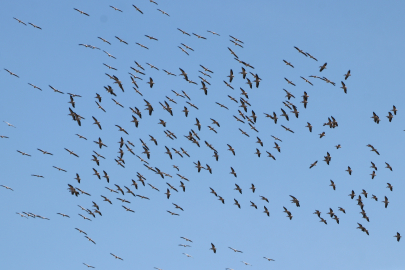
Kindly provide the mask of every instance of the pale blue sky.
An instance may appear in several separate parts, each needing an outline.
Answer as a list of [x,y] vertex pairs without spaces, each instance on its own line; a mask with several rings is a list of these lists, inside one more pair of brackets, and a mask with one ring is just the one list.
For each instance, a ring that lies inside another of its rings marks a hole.
[[[398,232],[405,234],[402,207],[405,202],[403,177],[404,95],[401,78],[404,68],[403,33],[405,3],[401,1],[212,1],[156,0],[157,5],[146,0],[126,1],[16,1],[2,2],[0,10],[2,33],[0,44],[2,95],[0,101],[0,135],[10,138],[0,138],[1,185],[11,187],[14,191],[0,187],[0,242],[1,264],[3,269],[86,269],[85,263],[100,269],[226,269],[401,269],[405,263],[403,240],[398,243],[393,236]],[[253,109],[257,116],[256,131],[234,119],[241,107],[227,97],[242,98],[240,86],[249,94],[248,116]],[[118,154],[120,136],[134,143],[133,151],[153,166],[173,176],[163,178],[148,169],[124,147],[125,170],[114,161]],[[262,79],[259,87],[251,89],[239,73],[243,65],[234,60],[227,47],[255,69],[244,67]],[[363,189],[368,192],[368,198],[362,197],[369,222],[362,218],[360,206],[347,195],[354,189],[357,198]],[[146,69],[137,81],[142,97],[133,90],[129,72],[136,73],[130,67],[138,68],[134,60]],[[151,200],[109,192],[105,187],[116,189],[115,183]],[[287,100],[284,88],[296,96],[290,100],[300,113],[298,120],[283,103]],[[131,185],[131,179],[137,180],[138,171],[160,192],[138,182],[138,191]],[[137,129],[133,126],[130,107],[137,107],[143,112]],[[191,158],[173,153],[172,161],[165,153],[165,147],[187,150]],[[77,206],[92,209],[92,200],[99,205],[102,216],[93,217]],[[200,148],[185,138],[191,129],[198,132]],[[69,107],[85,118],[80,127],[69,115]],[[67,189],[69,184],[92,195],[72,196]],[[208,95],[203,95],[199,75],[209,80]],[[110,175],[110,183],[93,175],[93,168]],[[16,212],[30,212],[50,219],[20,217]],[[323,125],[332,115],[340,125],[333,129]],[[198,173],[193,161],[212,167],[212,175],[206,169]],[[124,93],[105,73],[117,76],[123,83]],[[93,149],[105,157],[98,166],[92,159]],[[234,73],[233,90],[225,86],[231,68]],[[147,160],[139,138],[150,147],[151,159]],[[96,106],[96,93],[101,94],[105,113]],[[398,110],[391,123],[386,117],[394,104]],[[198,85],[190,84],[181,77],[179,67]],[[68,92],[83,96],[74,98],[77,107],[71,108]],[[166,198],[167,182],[179,189]],[[242,48],[231,43],[229,35],[244,41]],[[213,71],[210,78],[202,75],[200,64]],[[159,103],[168,102],[174,111],[172,117]],[[153,115],[148,116],[143,98],[154,107]],[[215,159],[205,140],[218,150],[219,162]],[[279,118],[277,123],[263,115],[274,111]],[[340,218],[340,225],[328,215],[329,207]],[[93,142],[100,137],[108,147],[100,149]],[[97,244],[90,243],[75,227],[85,231]],[[323,76],[335,82],[334,86],[310,75]],[[178,137],[174,140],[166,137],[163,130],[170,130]],[[294,46],[316,57],[316,61],[299,53]],[[377,166],[376,177],[371,180],[371,161]],[[305,90],[309,96],[307,109],[301,102]],[[110,84],[118,96],[109,95],[104,88]],[[226,200],[224,205],[210,191],[210,187]],[[184,90],[192,100],[176,96],[171,89],[181,94]],[[272,135],[279,138],[280,153],[276,151]],[[322,160],[328,151],[332,158],[329,166]],[[378,125],[372,121],[373,111],[382,119]],[[292,204],[290,194],[300,201],[300,208]],[[93,124],[92,115],[101,122],[102,130]],[[293,214],[291,221],[283,211],[283,205]],[[369,236],[357,228],[360,222],[369,232]],[[381,155],[370,151],[366,144],[372,144]],[[282,117],[280,107],[289,114],[289,121]],[[101,48],[93,50],[77,44],[88,44]],[[347,95],[340,87],[342,80],[348,87]],[[53,156],[41,154],[37,148],[52,152]],[[115,124],[123,127],[130,135],[119,132]],[[319,73],[319,66],[327,62],[327,69]],[[313,212],[318,209],[327,226]],[[105,203],[100,195],[107,196],[113,204]],[[353,75],[344,81],[344,75],[349,69]],[[237,178],[229,174],[231,166],[236,170]],[[234,189],[236,183],[243,189],[242,195]],[[306,127],[308,121],[314,126],[311,134]],[[201,131],[195,126],[197,117],[202,124]],[[308,85],[300,76],[310,79],[314,86]],[[151,76],[155,84],[151,89],[147,83]],[[158,139],[157,147],[150,139],[149,134]],[[228,150],[228,143],[236,150],[235,156]],[[64,148],[74,151],[80,158],[70,155]],[[185,105],[190,112],[187,118],[182,111]],[[190,181],[181,180],[176,173],[186,176]],[[180,180],[186,185],[186,192],[181,191]],[[218,253],[211,252],[211,243],[215,244]],[[122,205],[129,207],[136,213],[126,212]],[[214,126],[210,118],[217,120],[221,127]],[[128,200],[131,204],[119,202],[116,197]],[[50,85],[66,94],[54,93]],[[159,119],[166,121],[168,126],[158,125]],[[81,184],[74,180],[77,172],[81,178]],[[254,154],[257,147],[262,153],[260,158]],[[384,195],[391,202],[384,208]],[[276,160],[267,157],[266,150],[273,154]],[[177,28],[187,31],[191,36],[183,35]],[[172,72],[178,76],[168,76],[163,69]],[[229,110],[219,107],[215,102],[223,103]],[[353,171],[351,176],[345,171],[349,165]],[[175,209],[172,203],[179,204],[184,210]],[[295,68],[285,65],[283,59],[292,63]],[[85,11],[89,16],[78,13],[74,8]],[[234,198],[240,202],[241,210],[234,204]],[[270,217],[263,213],[265,206],[269,209]],[[228,246],[244,252],[235,254]],[[264,142],[263,147],[256,143],[258,137]],[[68,172],[57,171],[52,166],[63,168]],[[255,194],[249,188],[253,182],[256,188]],[[190,55],[183,53],[177,46],[182,46]],[[392,166],[393,172],[386,168],[385,161]],[[117,260],[109,253],[122,257],[123,261]],[[291,80],[296,86],[289,85],[283,78]],[[251,137],[242,135],[239,128],[247,132]],[[27,153],[32,157],[22,156],[17,150]],[[250,206],[250,200],[258,206],[257,210]],[[269,203],[261,200],[259,196],[268,197]],[[335,192],[330,185],[331,179],[336,185]],[[187,242],[179,237],[190,238],[194,243]],[[10,75],[5,69],[17,74],[19,78]],[[129,44],[119,43],[115,35]],[[122,104],[124,108],[117,106],[111,98]],[[177,104],[167,101],[166,96],[175,100]],[[81,134],[89,140],[81,139],[74,134]],[[371,199],[372,193],[378,197],[378,202]],[[145,35],[156,37],[158,41],[148,39]],[[294,133],[284,130],[281,125],[290,128]],[[167,210],[181,215],[172,217]],[[84,220],[78,214],[88,217],[93,221]],[[317,167],[308,168],[317,159]],[[209,130],[209,125],[215,128],[217,134]],[[185,102],[197,105],[198,111]],[[206,40],[197,38],[193,33],[203,36]],[[28,83],[38,86],[42,91],[33,88]],[[108,69],[103,63],[118,69]],[[393,191],[385,187],[392,183]],[[275,259],[271,263],[262,257]],[[108,57],[104,50],[117,58]],[[69,219],[56,213],[68,214]],[[97,38],[109,40],[110,45]],[[189,51],[181,43],[194,49]],[[179,173],[172,165],[179,165]],[[346,214],[337,210],[344,207]],[[142,15],[132,5],[142,10]],[[37,29],[27,23],[42,27]],[[160,69],[152,69],[147,63]],[[327,133],[320,139],[318,134]]]

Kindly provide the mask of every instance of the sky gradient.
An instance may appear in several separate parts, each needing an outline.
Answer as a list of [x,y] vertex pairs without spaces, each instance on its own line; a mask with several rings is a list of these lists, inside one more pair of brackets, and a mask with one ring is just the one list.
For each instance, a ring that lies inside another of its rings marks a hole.
[[[2,94],[0,101],[0,136],[0,158],[2,173],[0,184],[13,189],[0,188],[0,249],[3,269],[86,269],[85,263],[99,269],[236,269],[401,269],[405,263],[403,239],[398,243],[394,236],[397,232],[405,234],[403,210],[405,185],[403,179],[405,120],[402,112],[405,99],[401,78],[404,67],[403,36],[399,30],[405,23],[403,2],[357,1],[198,1],[103,1],[16,1],[1,3],[0,23],[3,27],[0,47]],[[123,146],[125,169],[116,163],[121,136],[132,150],[151,166],[171,175],[163,179]],[[116,190],[115,183],[151,200],[111,192],[104,187]],[[243,67],[252,83],[257,73],[261,80],[258,88],[249,86],[241,73]],[[92,202],[96,202],[102,214],[94,218],[78,206],[93,210]],[[238,110],[251,117],[252,109],[257,117],[254,131]],[[370,222],[363,218],[356,200],[360,194]],[[193,129],[199,136],[199,146],[184,137]],[[69,115],[69,108],[84,118],[79,126]],[[284,103],[292,102],[300,113],[298,119]],[[90,194],[71,195],[68,184]],[[29,212],[48,218],[21,217],[15,213]],[[129,72],[140,77],[136,93]],[[339,124],[334,129],[325,124],[332,115]],[[103,176],[103,170],[108,173],[110,180],[95,177],[93,167]],[[99,166],[92,160],[93,150],[102,155]],[[207,80],[208,95],[204,94],[199,76]],[[394,104],[398,110],[390,123],[387,117]],[[212,174],[204,168],[199,173],[194,163],[212,167]],[[105,74],[119,78],[125,92]],[[186,150],[190,157],[177,155],[172,148]],[[99,137],[108,146],[101,149],[94,143]],[[246,114],[241,106],[240,97],[249,102]],[[330,207],[338,217],[339,224],[327,214]],[[206,142],[217,150],[219,157],[217,162]],[[144,99],[153,106],[152,115],[148,115]],[[166,101],[173,110],[173,116],[161,106]],[[106,112],[97,107],[96,92],[103,98],[100,104]],[[150,150],[150,160],[145,154],[140,138]],[[145,176],[145,187],[138,181],[137,172]],[[243,48],[231,42],[233,36],[243,42]],[[318,61],[298,52],[294,46],[314,56]],[[276,123],[265,115],[274,113],[279,117]],[[368,230],[369,236],[357,228],[359,222]],[[309,96],[306,109],[302,103],[304,92]],[[183,79],[181,68],[196,85]],[[172,140],[165,134],[168,129],[178,137]],[[108,84],[114,89],[115,97],[104,89]],[[142,118],[133,113],[130,108],[140,108]],[[300,208],[292,203],[290,194],[299,200]],[[76,228],[83,230],[96,244],[89,241]],[[68,93],[76,94],[74,109]],[[372,120],[373,112],[380,117],[379,125]],[[331,157],[330,166],[323,161],[328,152]],[[320,210],[327,226],[314,213]],[[293,217],[291,221],[283,211],[285,206]],[[284,89],[296,97],[288,100]],[[102,130],[95,125],[92,116],[100,122]],[[166,154],[166,146],[172,151],[173,159]],[[382,202],[386,195],[389,201],[387,209]],[[244,64],[237,61],[228,48],[232,50]],[[228,76],[232,68],[234,77],[231,83]],[[227,143],[235,149],[235,156],[228,149]],[[48,151],[54,155],[45,155],[36,149]],[[80,157],[70,155],[64,148],[71,150]],[[347,86],[347,94],[343,92],[341,81]],[[281,108],[288,114],[289,120],[282,116]],[[241,187],[242,195],[235,189],[235,183]],[[269,209],[270,217],[263,213],[265,206]],[[346,80],[344,76],[349,69],[352,75]],[[160,118],[167,123],[165,128],[159,124]],[[314,127],[311,133],[306,126],[308,122]],[[379,153],[372,152],[368,145],[373,145]],[[98,48],[92,49],[78,44],[88,44]],[[126,129],[128,135],[120,131],[116,125]],[[149,88],[149,78],[153,78],[154,86]],[[189,111],[187,118],[182,110],[185,106]],[[133,178],[138,184],[138,189],[131,185]],[[353,199],[348,196],[353,190],[357,196]],[[81,183],[75,181],[76,173],[80,175]],[[132,116],[140,121],[136,128]],[[110,253],[122,257],[122,261],[114,258]],[[248,98],[242,95],[240,88],[247,92]],[[112,204],[104,201],[101,195],[111,200]],[[136,212],[125,211],[122,204]],[[219,127],[211,122],[211,118],[219,122]],[[252,182],[256,188],[254,194],[250,188]],[[171,193],[170,199],[165,196],[168,188]],[[80,14],[74,7],[91,15]],[[192,244],[179,237],[191,238]],[[201,131],[196,124],[196,117],[201,124]],[[232,166],[238,177],[230,174]],[[367,198],[361,194],[363,188],[368,194]],[[270,152],[276,160],[268,157],[266,151]],[[180,181],[187,187],[183,193]],[[322,76],[337,84],[327,83]],[[156,146],[149,135],[158,140]],[[337,190],[329,186],[333,180]],[[258,136],[264,145],[256,143]],[[372,161],[378,170],[370,168]],[[176,209],[173,202],[185,210]],[[217,252],[210,250],[212,242]],[[275,142],[282,148],[278,153]],[[373,169],[377,176],[371,180]],[[54,92],[50,86],[64,93]],[[376,194],[378,202],[370,198]],[[244,252],[233,252],[230,247]],[[259,209],[250,206],[252,201]],[[240,209],[233,202],[239,201]],[[218,196],[209,192],[214,189]]]

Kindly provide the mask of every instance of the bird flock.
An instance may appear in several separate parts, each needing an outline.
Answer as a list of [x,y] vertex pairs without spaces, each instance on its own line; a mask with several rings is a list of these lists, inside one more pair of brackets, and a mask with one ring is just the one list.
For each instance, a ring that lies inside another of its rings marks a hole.
[[[76,208],[61,211],[46,217],[24,210],[15,209],[16,214],[24,219],[40,219],[49,220],[61,218],[74,219],[76,224],[72,229],[96,246],[104,240],[90,238],[91,232],[79,229],[84,223],[109,218],[102,211],[109,206],[134,216],[138,214],[140,200],[151,201],[160,197],[166,200],[161,214],[179,218],[193,207],[177,202],[195,183],[196,174],[213,179],[221,172],[227,174],[227,179],[212,182],[199,192],[212,194],[210,199],[217,201],[218,208],[230,205],[235,208],[249,208],[260,211],[262,216],[271,222],[274,213],[284,213],[287,221],[293,220],[296,212],[304,212],[325,225],[345,222],[345,213],[360,211],[359,221],[351,226],[372,237],[374,232],[367,229],[367,222],[374,222],[365,210],[377,207],[390,208],[389,198],[395,191],[395,180],[385,183],[380,196],[373,194],[381,191],[349,190],[344,200],[354,202],[350,208],[328,207],[320,204],[318,209],[308,209],[304,200],[300,199],[298,195],[286,193],[284,203],[276,202],[260,188],[264,183],[242,177],[240,172],[250,169],[236,164],[227,167],[220,164],[225,161],[232,163],[233,158],[240,155],[242,146],[251,148],[251,154],[241,157],[246,160],[263,159],[274,167],[283,153],[284,141],[298,139],[299,134],[309,132],[320,140],[342,126],[343,120],[323,112],[325,123],[316,123],[306,117],[299,130],[291,128],[290,122],[302,120],[311,106],[311,97],[316,95],[315,87],[341,87],[340,94],[350,96],[352,90],[350,86],[351,81],[356,79],[356,73],[348,67],[340,74],[328,74],[328,67],[334,63],[321,62],[311,54],[293,45],[288,49],[296,53],[293,59],[279,59],[280,69],[285,67],[284,88],[275,90],[285,94],[285,98],[279,102],[279,107],[273,108],[249,101],[249,96],[260,96],[260,91],[265,91],[261,83],[271,78],[261,77],[253,65],[237,56],[249,49],[249,43],[226,33],[218,33],[208,30],[202,35],[182,28],[175,29],[179,46],[167,49],[172,53],[182,53],[177,70],[169,71],[150,62],[140,63],[135,59],[125,70],[113,65],[118,57],[112,55],[123,46],[130,46],[137,50],[153,50],[152,42],[161,42],[159,38],[146,34],[141,39],[146,45],[130,41],[111,33],[110,37],[91,36],[97,46],[77,42],[81,49],[100,51],[101,65],[105,67],[105,72],[97,75],[104,86],[76,93],[66,93],[57,86],[45,85],[37,86],[16,71],[3,66],[2,80],[19,80],[12,82],[28,85],[37,91],[63,95],[63,101],[58,105],[66,116],[62,121],[79,132],[85,126],[93,131],[85,134],[70,134],[71,146],[49,149],[35,144],[32,149],[14,149],[19,157],[34,159],[41,155],[48,156],[48,169],[38,172],[32,172],[31,177],[47,179],[47,171],[56,169],[68,183],[58,185],[69,197],[69,203]],[[202,63],[193,70],[186,69],[188,59],[199,52],[185,43],[194,38],[209,45],[210,39],[221,39],[227,58],[234,60],[234,65],[227,70],[214,70],[209,63]],[[182,235],[177,235],[182,242],[171,245],[189,249],[178,252],[191,260],[199,255],[191,253],[194,245],[202,246],[217,256],[232,251],[242,256],[243,251],[227,246],[217,244],[218,239],[209,239],[204,243],[198,243]],[[165,6],[152,0],[145,1],[150,5],[141,9],[133,4],[118,8],[110,5],[103,8],[120,13],[132,12],[134,16],[147,16],[150,12],[158,11],[168,19],[172,18],[168,13],[157,7]],[[304,160],[309,171],[333,163],[332,156],[346,147],[338,141],[326,151],[322,165],[316,160]],[[296,78],[289,76],[289,70],[298,68],[293,60],[304,56],[309,64],[316,62],[319,67]],[[17,132],[23,123],[10,124],[4,118],[0,136],[0,143],[18,144],[10,134]],[[374,111],[369,113],[371,119],[361,119],[378,124],[384,121],[392,123],[400,112],[394,104],[381,119]],[[387,153],[380,153],[388,160],[383,164],[370,162],[370,179],[377,177],[377,166],[390,171],[395,169],[388,163],[389,157]],[[65,168],[63,164],[55,164],[52,159],[58,155],[77,163],[76,171]],[[339,180],[329,178],[323,185],[330,186],[331,193],[339,189]],[[90,21],[94,15],[72,7],[72,16],[83,16]],[[30,22],[11,17],[23,27],[30,25],[37,31],[48,31]],[[81,262],[71,259],[72,267],[83,265],[89,268],[97,268],[96,262]],[[117,260],[117,268],[121,267],[119,263],[128,259],[111,249],[111,258]],[[109,115],[118,110],[120,117],[117,124],[109,125]],[[150,126],[158,126],[159,132],[139,138],[140,129],[149,134]],[[271,126],[278,129],[277,133],[280,138],[262,131],[264,126]],[[373,152],[370,158],[381,155],[376,147],[366,143],[364,149]],[[1,192],[14,192],[13,196],[18,196],[19,191],[9,183]],[[182,84],[182,89],[172,90],[169,84],[170,79]],[[277,261],[271,254],[260,254],[259,258],[270,262]],[[345,170],[350,177],[356,177],[356,168],[348,165]],[[235,137],[232,143],[217,143],[219,137],[226,139],[230,136]],[[83,182],[91,182],[96,188],[84,191],[82,187]],[[235,193],[233,197],[225,196],[216,191],[225,189]],[[87,203],[81,206],[74,201],[85,196]],[[391,235],[399,242],[401,238],[400,232],[392,231]],[[186,167],[193,167],[193,174],[183,175]],[[242,259],[258,259],[240,257],[239,264],[253,266]],[[107,156],[107,150],[113,148],[117,156]],[[214,116],[212,110],[221,110],[221,117]],[[79,139],[86,147],[74,147]],[[135,167],[136,176],[125,172]],[[167,83],[160,79],[161,73],[168,77]],[[159,268],[152,264],[151,269],[166,269],[164,265]],[[222,97],[219,101],[211,99],[213,95]],[[93,167],[81,165],[90,160]],[[126,177],[117,177],[116,169]],[[113,134],[114,140],[110,140],[108,134]],[[101,195],[97,190],[105,188]],[[89,113],[83,108],[92,108]]]

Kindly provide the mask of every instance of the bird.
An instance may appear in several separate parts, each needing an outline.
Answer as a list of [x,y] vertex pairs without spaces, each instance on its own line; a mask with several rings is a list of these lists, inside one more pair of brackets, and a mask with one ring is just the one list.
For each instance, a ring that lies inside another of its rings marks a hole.
[[394,114],[395,116],[397,111],[398,111],[394,105],[393,104],[393,109],[390,111],[394,112]]
[[169,189],[168,188],[166,193],[163,193],[167,195],[167,199],[169,199],[171,194]]
[[96,268],[93,266],[89,265],[85,263],[82,263],[89,268]]
[[1,186],[9,190],[14,191],[13,189],[9,187],[4,185],[0,185]]
[[22,21],[14,17],[12,17],[20,23],[24,25],[25,25],[27,24]]
[[123,259],[112,253],[109,253],[116,259],[118,259],[123,260]]
[[150,76],[149,81],[150,82],[146,82],[150,85],[150,88],[152,88],[154,84],[153,80]]
[[308,56],[305,52],[298,48],[299,47],[294,46],[295,49],[299,52],[307,57]]
[[86,235],[87,236],[83,236],[93,243],[96,244],[94,241],[95,240],[93,240]]
[[109,176],[106,171],[103,170],[104,176],[102,177],[106,178],[106,179],[109,184],[109,179],[110,181]]
[[77,214],[82,217],[86,220],[92,221],[92,220],[80,214]]
[[33,89],[37,89],[41,91],[43,90],[37,86],[30,83],[27,83],[31,86],[35,88]]
[[296,204],[297,207],[300,207],[300,203],[299,203],[298,199],[295,199],[297,198],[291,195],[288,195],[292,198],[291,202]]
[[257,206],[254,202],[250,201],[251,205],[249,206],[255,207],[253,208],[257,209]]
[[235,171],[232,167],[231,168],[230,166],[231,170],[230,174],[233,174],[236,178],[237,176],[237,175]]
[[289,218],[291,221],[293,217],[290,211],[286,210],[288,209],[283,206],[284,211],[282,211],[286,213],[288,218]]
[[189,242],[193,242],[193,241],[185,237],[179,237]]
[[44,154],[53,155],[53,154],[47,151],[37,148],[37,150],[38,150]]
[[114,125],[119,128],[119,131],[121,131],[128,135],[129,135],[127,131],[120,126],[118,125]]
[[115,7],[110,5],[110,7],[117,11],[121,12],[123,11]]
[[292,84],[290,85],[296,86],[294,83],[286,78],[284,78],[287,82],[288,84]]
[[377,171],[378,170],[376,166],[373,162],[371,162],[372,166],[369,167],[372,168],[376,170]]
[[135,211],[123,205],[121,206],[127,211],[135,213]]
[[134,8],[142,14],[144,13],[139,9],[139,8],[134,5],[132,5]]
[[256,188],[254,184],[252,183],[250,188],[248,189],[251,189],[253,193],[255,192]]
[[218,33],[208,30],[206,31],[209,32],[215,35],[220,36]]
[[351,72],[349,69],[348,72],[343,76],[345,76],[345,80],[346,80],[350,77],[348,76],[351,76]]
[[60,171],[67,172],[67,171],[61,168],[54,166],[52,167]]
[[334,213],[332,209],[333,208],[329,208],[329,212],[327,214],[331,215],[329,216],[332,217],[334,216]]
[[215,254],[216,252],[216,248],[214,244],[212,243],[211,242],[211,246],[210,250],[212,250]]
[[207,39],[205,37],[198,35],[194,33],[191,33],[200,39]]
[[275,148],[279,151],[277,152],[281,152],[281,149],[279,145],[275,142],[274,141],[275,147],[272,148]]
[[149,50],[150,49],[146,46],[137,42],[136,43],[136,44],[143,48],[144,48]]
[[295,67],[289,62],[283,59],[283,62],[287,65],[292,67],[293,68]]
[[283,113],[279,116],[284,116],[285,117],[287,121],[289,121],[289,117],[287,113],[282,109],[281,110]]
[[347,171],[349,174],[350,176],[352,173],[352,169],[350,167],[349,165],[347,170],[344,171]]
[[295,132],[290,129],[290,128],[283,126],[285,125],[281,125],[281,127],[282,127],[287,131],[292,132],[290,133],[294,133]]
[[334,191],[335,189],[336,191],[336,186],[334,182],[335,181],[330,180],[331,184],[328,186],[332,186]]
[[359,229],[364,232],[368,235],[369,235],[369,234],[368,230],[364,227],[361,225],[363,224],[357,223],[359,226],[356,228]]
[[100,150],[102,147],[102,146],[107,147],[107,145],[105,145],[102,141],[100,137],[99,136],[99,140],[97,141],[92,141],[99,145]]
[[182,33],[187,35],[190,36],[190,34],[186,32],[179,28],[177,28],[178,30],[182,32]]
[[378,124],[379,124],[380,120],[378,116],[378,115],[375,114],[375,112],[373,112],[373,116],[369,118],[373,118],[374,122]]
[[69,152],[69,154],[73,155],[77,157],[79,157],[77,154],[70,150],[66,148],[64,148],[65,150]]
[[172,212],[167,210],[167,212],[171,214],[171,215],[175,215],[179,216],[179,214]]
[[[20,77],[16,74],[12,72],[7,69],[4,68],[4,70],[6,70],[9,74],[18,78]],[[3,120],[3,122],[4,122],[4,121]]]
[[236,199],[234,199],[235,203],[233,204],[238,206],[238,208],[242,208],[241,207],[239,203]]
[[326,70],[327,63],[325,63],[321,66],[320,67],[320,72],[322,72],[325,68]]
[[73,9],[84,15],[89,16],[90,16],[90,15],[78,9],[75,8]]
[[399,232],[396,232],[398,233],[394,236],[392,237],[396,237],[397,242],[399,242],[402,236],[401,236]]
[[385,199],[386,200],[382,201],[385,205],[385,207],[386,209],[389,203],[388,199],[385,195]]
[[103,197],[104,201],[106,201],[110,203],[111,204],[113,203],[106,197],[102,195],[100,196]]
[[322,134],[318,134],[320,137],[321,138],[325,136],[325,132],[320,133]]
[[347,95],[347,88],[344,82],[342,80],[341,82],[342,86],[339,88],[342,88]]
[[163,14],[169,16],[171,16],[169,14],[162,10],[160,9],[156,9],[159,11]]
[[8,126],[16,128],[15,126],[5,121],[2,121],[8,125]]
[[239,191],[240,194],[242,194],[242,189],[238,186],[240,185],[235,184],[236,188],[233,189]]

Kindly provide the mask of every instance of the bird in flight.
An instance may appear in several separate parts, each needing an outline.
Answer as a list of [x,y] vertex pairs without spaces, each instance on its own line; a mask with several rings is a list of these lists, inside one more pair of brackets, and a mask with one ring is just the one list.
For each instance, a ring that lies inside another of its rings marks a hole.
[[215,254],[216,252],[216,248],[214,244],[212,243],[211,242],[211,246],[210,250],[212,250]]
[[123,259],[116,255],[112,253],[109,253],[114,257],[116,258],[114,259],[118,259],[123,260]]
[[78,12],[87,16],[91,16],[89,14],[85,13],[85,12],[80,10],[76,8],[73,9],[77,11],[78,11]]
[[12,191],[15,191],[13,189],[9,187],[4,185],[0,185],[0,186]]
[[6,70],[9,74],[18,78],[20,77],[16,74],[12,72],[7,69],[4,68],[4,70]]
[[27,24],[22,21],[14,17],[12,17],[20,23],[24,25],[25,25]]

